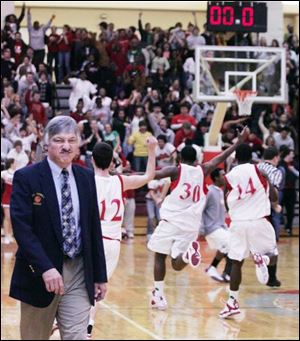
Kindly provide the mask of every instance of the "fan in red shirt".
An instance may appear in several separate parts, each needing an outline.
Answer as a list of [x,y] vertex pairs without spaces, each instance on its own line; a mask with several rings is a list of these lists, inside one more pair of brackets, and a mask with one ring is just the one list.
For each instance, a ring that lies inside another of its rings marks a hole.
[[187,139],[192,140],[193,140],[195,132],[191,129],[191,124],[188,122],[184,122],[182,128],[181,128],[177,131],[175,136],[174,145],[176,148],[183,142]]
[[21,33],[19,32],[18,31],[15,35],[15,39],[12,39],[10,42],[10,48],[12,52],[12,55],[15,60],[16,67],[17,66],[19,66],[25,55],[28,47],[22,39]]
[[172,118],[171,127],[173,130],[177,130],[183,127],[183,123],[187,122],[191,124],[193,130],[196,130],[197,120],[196,122],[195,118],[189,115],[189,105],[187,104],[182,104],[180,107],[180,114],[178,115],[176,115]]
[[45,126],[47,122],[47,118],[44,106],[43,105],[40,101],[40,93],[38,92],[34,92],[32,95],[32,99],[30,99],[30,93],[29,91],[27,95],[26,93],[27,100],[29,113],[33,115],[33,119],[38,123],[36,124],[40,124],[44,126]]

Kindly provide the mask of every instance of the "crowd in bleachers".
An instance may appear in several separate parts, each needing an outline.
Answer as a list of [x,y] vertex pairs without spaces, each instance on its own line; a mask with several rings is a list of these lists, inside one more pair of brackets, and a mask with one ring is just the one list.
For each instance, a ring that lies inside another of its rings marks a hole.
[[[69,101],[69,114],[77,121],[82,133],[82,144],[76,162],[92,168],[91,156],[94,145],[99,141],[106,141],[114,147],[117,169],[132,167],[135,172],[145,172],[147,157],[146,138],[153,133],[159,140],[157,155],[158,167],[176,163],[176,153],[185,143],[194,145],[201,163],[205,135],[208,131],[214,113],[215,103],[205,103],[194,101],[191,92],[193,78],[192,61],[195,47],[201,45],[253,44],[250,35],[240,35],[227,42],[224,34],[208,32],[204,24],[202,32],[197,25],[196,14],[193,12],[194,20],[185,30],[180,22],[166,30],[143,23],[143,14],[139,13],[136,25],[116,30],[113,23],[100,22],[98,33],[90,32],[83,28],[72,28],[66,24],[60,31],[51,25],[55,18],[54,14],[47,23],[41,24],[33,18],[30,10],[23,7],[21,16],[9,15],[1,32],[1,158],[3,169],[6,162],[14,158],[16,169],[41,160],[47,152],[43,142],[44,128],[50,118],[63,113],[55,110],[54,97],[56,84],[69,84],[72,89]],[[232,144],[236,136],[236,128],[247,123],[252,128],[248,143],[252,146],[254,159],[258,162],[262,158],[264,147],[274,146],[284,153],[288,150],[298,155],[299,107],[299,40],[290,25],[283,42],[287,55],[287,80],[289,104],[284,105],[253,105],[251,118],[239,116],[237,107],[234,103],[227,111],[221,133],[224,148]],[[24,42],[19,29],[26,15],[29,41]],[[258,44],[265,46],[267,42],[262,38]],[[286,168],[294,166],[292,158]],[[279,46],[278,41],[273,41],[272,46]]]

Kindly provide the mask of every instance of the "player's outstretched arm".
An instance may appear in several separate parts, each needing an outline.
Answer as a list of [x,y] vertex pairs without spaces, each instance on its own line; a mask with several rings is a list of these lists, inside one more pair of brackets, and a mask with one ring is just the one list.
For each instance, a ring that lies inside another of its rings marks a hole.
[[169,167],[164,167],[164,168],[158,171],[156,171],[155,175],[155,179],[158,180],[164,178],[171,178],[172,181],[176,180],[178,177],[179,172],[178,171],[178,167],[176,166],[167,166]]
[[121,176],[123,181],[124,187],[124,191],[131,189],[135,189],[139,188],[143,186],[150,181],[154,179],[155,174],[156,162],[155,150],[157,145],[157,141],[155,137],[151,136],[152,137],[149,137],[147,141],[148,151],[148,159],[146,171],[144,175],[137,175],[125,176],[123,175]]
[[220,154],[212,159],[208,162],[202,164],[202,168],[205,176],[206,176],[211,172],[221,163],[226,160],[226,158],[230,156],[236,149],[236,148],[246,140],[250,133],[249,127],[245,126],[242,132],[238,134],[238,138],[235,144],[234,144],[228,148]]

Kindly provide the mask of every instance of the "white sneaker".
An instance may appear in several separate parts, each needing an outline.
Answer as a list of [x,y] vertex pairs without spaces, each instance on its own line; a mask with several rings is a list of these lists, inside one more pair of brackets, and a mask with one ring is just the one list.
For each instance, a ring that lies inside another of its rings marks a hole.
[[195,268],[199,266],[201,262],[200,245],[197,241],[192,241],[189,246],[187,250],[183,255],[183,261],[188,260],[188,261],[191,266],[191,267]]
[[269,279],[269,275],[267,265],[269,264],[270,260],[268,256],[262,256],[262,255],[258,253],[254,253],[256,254],[253,254],[253,258],[256,268],[256,275],[258,280],[261,284],[265,284],[267,283]]
[[213,266],[210,266],[205,270],[207,274],[208,275],[213,279],[219,282],[224,282],[224,278],[218,273],[217,269]]
[[229,283],[230,281],[230,276],[228,274],[224,273],[223,273],[222,277],[223,277],[224,282]]
[[225,306],[223,310],[219,313],[219,317],[223,318],[227,318],[234,315],[240,314],[239,304],[238,304],[237,300],[233,300],[229,299],[225,304]]
[[166,310],[167,308],[167,303],[166,298],[162,295],[159,294],[157,290],[154,289],[152,292],[151,296],[150,303],[151,308],[161,310]]

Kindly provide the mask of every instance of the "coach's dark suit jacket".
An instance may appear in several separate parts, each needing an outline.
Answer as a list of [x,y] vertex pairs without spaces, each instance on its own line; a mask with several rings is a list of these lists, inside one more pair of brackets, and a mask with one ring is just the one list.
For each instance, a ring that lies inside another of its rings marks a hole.
[[[47,269],[56,268],[62,275],[63,261],[63,241],[59,206],[54,183],[48,162],[45,158],[42,162],[21,169],[15,173],[13,183],[13,191],[11,199],[11,216],[14,234],[19,247],[16,256],[16,260],[10,288],[10,296],[24,302],[37,307],[47,307],[52,301],[55,295],[46,291],[42,275]],[[79,196],[80,206],[80,220],[84,266],[85,282],[91,304],[94,304],[94,282],[99,283],[107,282],[106,267],[102,238],[94,177],[93,172],[73,164],[73,170]]]

